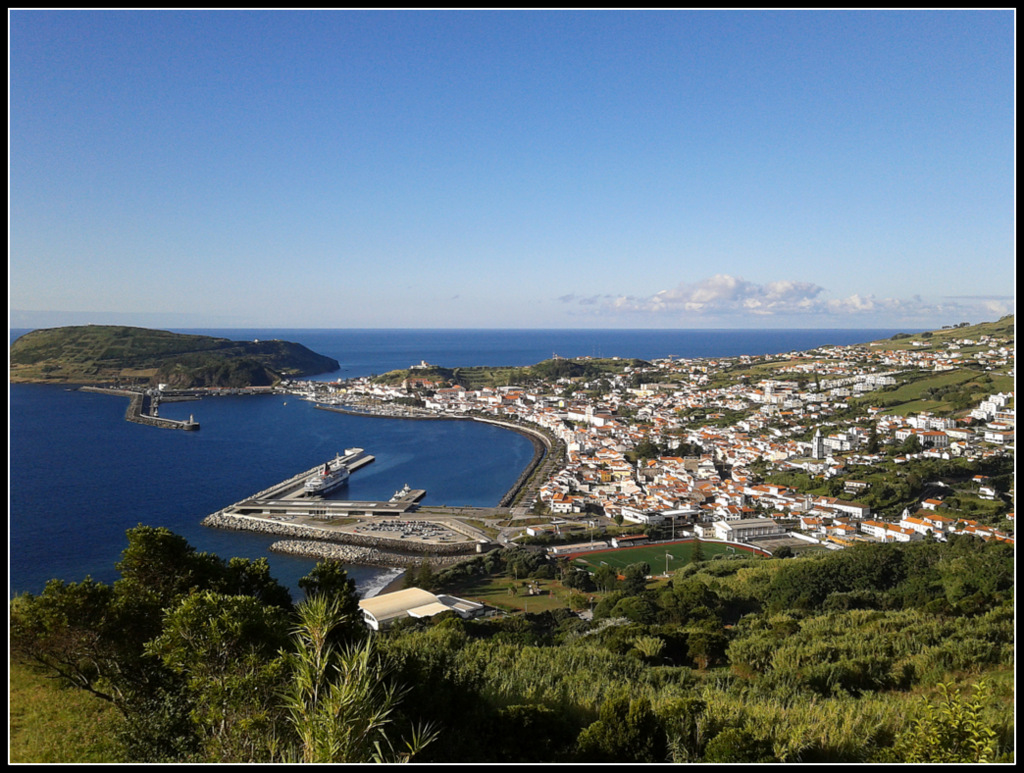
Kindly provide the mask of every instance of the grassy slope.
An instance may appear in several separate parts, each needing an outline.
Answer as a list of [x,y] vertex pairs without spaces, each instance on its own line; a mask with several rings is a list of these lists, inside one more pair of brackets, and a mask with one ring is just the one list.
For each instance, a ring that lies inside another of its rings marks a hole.
[[242,342],[221,338],[131,327],[90,325],[36,330],[21,337],[10,347],[10,379],[13,383],[34,381],[92,383],[125,379],[152,379],[162,371],[166,374],[176,368],[188,370],[236,364],[247,360],[253,363],[251,370],[261,367],[286,375],[305,375],[337,369],[338,362],[317,354],[298,344],[281,341]]
[[907,349],[911,348],[918,350],[924,348],[913,344],[927,342],[935,348],[940,348],[952,341],[960,339],[971,339],[975,340],[984,335],[1009,339],[1009,344],[1013,346],[1015,329],[1015,315],[1009,315],[992,322],[986,322],[961,328],[944,329],[921,333],[910,335],[906,337],[885,339],[878,341],[872,342],[871,346],[876,348],[895,349]]
[[11,662],[10,667],[10,726],[9,763],[90,763],[115,761],[115,746],[112,737],[118,714],[112,706],[75,688],[63,688],[23,665]]
[[624,372],[626,368],[648,364],[640,360],[604,358],[606,359],[548,360],[530,366],[484,366],[448,368],[437,366],[424,369],[391,371],[374,378],[378,383],[391,384],[400,384],[407,378],[420,378],[458,384],[470,390],[506,386],[535,384],[542,381],[550,382],[560,378],[585,379],[595,379]]

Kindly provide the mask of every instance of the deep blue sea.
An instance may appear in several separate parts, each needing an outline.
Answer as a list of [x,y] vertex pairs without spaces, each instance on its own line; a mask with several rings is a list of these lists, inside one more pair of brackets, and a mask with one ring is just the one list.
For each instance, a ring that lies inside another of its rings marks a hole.
[[[313,561],[268,553],[271,537],[210,529],[199,524],[208,515],[353,446],[364,447],[377,461],[352,474],[349,484],[331,496],[346,499],[387,499],[404,484],[426,490],[428,504],[495,505],[532,457],[531,443],[517,433],[474,422],[427,422],[349,416],[315,409],[313,404],[285,396],[230,396],[161,405],[161,416],[184,419],[191,413],[201,425],[199,432],[178,432],[125,422],[126,399],[45,385],[11,385],[9,401],[9,594],[40,592],[50,577],[77,582],[88,576],[110,584],[118,577],[114,566],[126,544],[125,531],[138,524],[166,527],[185,537],[195,548],[228,557],[269,557],[273,575],[300,597],[296,582],[312,568]],[[910,330],[280,330],[182,330],[240,340],[279,338],[297,342],[339,361],[341,370],[312,377],[324,381],[382,373],[425,361],[442,366],[531,365],[553,356],[704,357],[766,354],[872,341]],[[366,567],[348,567],[363,596],[373,594],[397,572]],[[11,329],[11,341],[28,331]]]

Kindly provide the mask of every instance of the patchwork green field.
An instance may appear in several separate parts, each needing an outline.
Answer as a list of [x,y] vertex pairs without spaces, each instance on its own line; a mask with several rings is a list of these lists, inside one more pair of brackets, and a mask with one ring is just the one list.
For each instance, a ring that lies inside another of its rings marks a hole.
[[[623,548],[589,552],[574,556],[574,563],[593,569],[605,564],[617,570],[624,570],[628,565],[645,562],[650,565],[652,573],[672,572],[685,566],[691,562],[695,544],[695,540],[689,540],[632,548]],[[709,559],[717,555],[731,555],[737,552],[751,554],[748,550],[724,543],[711,541],[701,541],[701,548],[705,559]]]

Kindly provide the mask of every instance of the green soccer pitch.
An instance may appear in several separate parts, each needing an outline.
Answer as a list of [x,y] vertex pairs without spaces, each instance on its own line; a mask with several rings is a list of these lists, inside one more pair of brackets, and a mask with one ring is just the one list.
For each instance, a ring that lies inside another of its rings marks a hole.
[[[690,563],[694,544],[693,539],[682,542],[671,542],[632,548],[612,549],[576,554],[572,557],[574,564],[594,570],[605,564],[620,572],[630,565],[645,562],[650,565],[652,575],[663,574],[666,570],[670,573],[685,566]],[[716,555],[737,553],[751,555],[758,555],[740,547],[720,542],[702,541],[701,545],[704,558],[709,559]]]

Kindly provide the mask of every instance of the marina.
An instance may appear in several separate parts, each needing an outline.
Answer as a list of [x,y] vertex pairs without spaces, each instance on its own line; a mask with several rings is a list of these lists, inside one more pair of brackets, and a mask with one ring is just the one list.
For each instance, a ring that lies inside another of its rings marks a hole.
[[294,518],[298,516],[327,521],[343,517],[403,515],[414,511],[427,492],[422,489],[412,489],[407,484],[388,501],[360,501],[323,499],[309,484],[322,479],[325,470],[345,470],[345,480],[353,472],[374,461],[374,457],[361,448],[349,448],[329,462],[304,471],[231,505],[212,515],[225,517],[240,516],[280,520]]
[[324,499],[310,491],[309,481],[318,482],[337,472],[343,472],[345,479],[353,472],[375,460],[361,448],[349,448],[328,462],[297,474],[252,496],[208,516],[202,523],[207,527],[246,531],[289,538],[274,544],[273,550],[307,556],[345,555],[348,560],[386,566],[406,565],[425,556],[450,558],[481,550],[491,542],[484,534],[452,517],[433,514],[412,518],[426,492],[405,484],[387,501],[361,501]]

